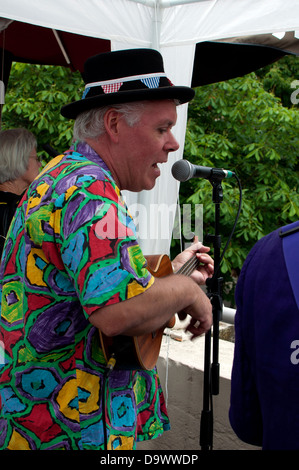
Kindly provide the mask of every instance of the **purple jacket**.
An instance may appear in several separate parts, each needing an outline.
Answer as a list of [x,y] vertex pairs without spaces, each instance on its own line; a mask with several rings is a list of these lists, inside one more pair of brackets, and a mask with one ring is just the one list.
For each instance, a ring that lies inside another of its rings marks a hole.
[[[259,241],[250,252],[243,266],[236,290],[237,311],[235,321],[235,351],[231,387],[231,404],[229,414],[231,426],[241,440],[254,445],[260,446],[264,449],[299,450],[299,280],[299,221],[273,232]],[[279,236],[281,231],[289,233],[283,237]]]

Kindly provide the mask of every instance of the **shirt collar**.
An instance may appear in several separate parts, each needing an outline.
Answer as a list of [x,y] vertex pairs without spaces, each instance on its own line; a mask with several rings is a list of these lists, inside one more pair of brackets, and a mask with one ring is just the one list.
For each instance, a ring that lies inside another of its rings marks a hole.
[[87,158],[95,163],[96,163],[102,168],[110,174],[111,174],[111,172],[107,165],[103,160],[91,146],[85,142],[79,142],[75,143],[72,149],[77,152],[83,155]]

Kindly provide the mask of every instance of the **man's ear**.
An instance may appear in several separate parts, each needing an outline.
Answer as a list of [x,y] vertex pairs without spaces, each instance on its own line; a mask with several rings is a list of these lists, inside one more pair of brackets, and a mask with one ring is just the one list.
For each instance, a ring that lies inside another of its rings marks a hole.
[[114,142],[118,141],[119,135],[119,122],[122,117],[122,116],[117,110],[113,108],[109,108],[105,114],[104,117],[104,122],[105,128],[107,133]]

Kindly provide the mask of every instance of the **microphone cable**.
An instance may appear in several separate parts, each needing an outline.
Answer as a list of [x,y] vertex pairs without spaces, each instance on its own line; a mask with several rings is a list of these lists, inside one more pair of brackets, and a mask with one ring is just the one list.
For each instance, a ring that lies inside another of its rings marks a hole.
[[239,201],[238,208],[234,223],[231,232],[227,241],[225,245],[219,260],[219,263],[216,270],[213,275],[214,279],[218,273],[226,251],[231,241],[236,228],[236,226],[240,216],[242,204],[242,189],[241,182],[237,174],[234,172],[232,175],[237,181],[239,189]]

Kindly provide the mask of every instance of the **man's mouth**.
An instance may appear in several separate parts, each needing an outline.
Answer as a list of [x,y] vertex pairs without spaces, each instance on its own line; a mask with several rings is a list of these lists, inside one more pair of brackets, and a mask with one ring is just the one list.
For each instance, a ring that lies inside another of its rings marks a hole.
[[154,163],[152,166],[152,168],[153,168],[155,172],[155,176],[158,177],[160,176],[161,172],[159,166],[159,164],[158,163]]

